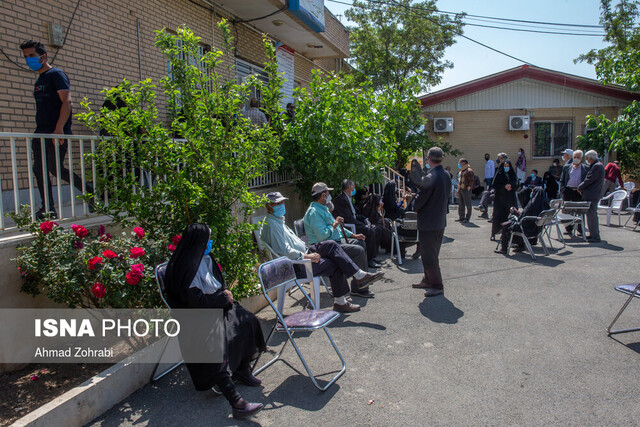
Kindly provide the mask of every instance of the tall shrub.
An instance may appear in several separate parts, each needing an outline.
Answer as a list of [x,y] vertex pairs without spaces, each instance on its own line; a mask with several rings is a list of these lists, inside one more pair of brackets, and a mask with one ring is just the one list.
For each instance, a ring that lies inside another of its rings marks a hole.
[[150,80],[133,83],[125,80],[118,86],[103,92],[116,108],[92,111],[87,101],[82,102],[85,112],[79,115],[80,121],[97,132],[101,130],[110,136],[100,140],[94,159],[99,166],[98,180],[100,191],[99,198],[98,209],[124,225],[139,224],[155,239],[165,241],[167,237],[181,232],[188,223],[199,222],[208,224],[212,229],[213,253],[223,266],[227,281],[235,285],[232,290],[237,299],[257,291],[255,268],[257,260],[252,241],[252,227],[247,219],[262,201],[248,189],[248,181],[263,174],[267,167],[276,167],[278,163],[279,136],[271,126],[254,127],[241,113],[252,86],[261,86],[263,107],[274,120],[278,120],[280,91],[283,79],[278,75],[273,43],[264,38],[267,61],[264,66],[270,80],[265,85],[252,76],[241,83],[235,81],[233,67],[223,65],[233,63],[230,30],[224,19],[220,24],[227,47],[225,52],[214,49],[199,57],[200,39],[188,28],[179,28],[175,35],[163,30],[157,32],[156,45],[168,60],[169,75],[159,81],[170,113],[168,126],[160,121],[157,88]]

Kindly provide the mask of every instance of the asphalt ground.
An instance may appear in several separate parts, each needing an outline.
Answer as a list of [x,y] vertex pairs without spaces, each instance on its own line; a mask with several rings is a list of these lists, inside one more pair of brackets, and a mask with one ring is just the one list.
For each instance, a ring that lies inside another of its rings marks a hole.
[[[636,404],[640,380],[640,331],[608,337],[605,330],[627,297],[613,290],[613,285],[638,281],[639,232],[601,225],[602,244],[590,244],[576,238],[567,241],[567,246],[545,257],[539,244],[535,262],[524,252],[507,257],[493,252],[496,243],[489,241],[490,224],[473,213],[472,224],[455,223],[456,209],[451,210],[440,256],[446,295],[425,299],[424,292],[410,287],[421,278],[421,261],[409,259],[400,266],[383,253],[385,280],[372,285],[375,299],[354,301],[364,305],[361,312],[343,316],[329,328],[347,363],[347,372],[326,393],[319,392],[312,384],[290,344],[280,361],[259,375],[264,385],[255,389],[240,385],[239,390],[246,399],[265,403],[265,409],[250,420],[233,420],[226,400],[209,392],[196,392],[184,367],[136,392],[90,424],[102,426],[129,425],[250,425],[279,426],[320,425],[324,426],[367,425],[381,426],[420,425],[640,425],[640,405]],[[339,362],[324,334],[320,330],[297,340],[313,370],[326,374],[339,368]],[[619,322],[620,327],[637,326],[639,306],[631,304]],[[273,323],[274,315],[269,307],[259,313],[266,335]],[[322,291],[322,308],[330,307],[332,300]],[[287,313],[301,308],[289,297]]]

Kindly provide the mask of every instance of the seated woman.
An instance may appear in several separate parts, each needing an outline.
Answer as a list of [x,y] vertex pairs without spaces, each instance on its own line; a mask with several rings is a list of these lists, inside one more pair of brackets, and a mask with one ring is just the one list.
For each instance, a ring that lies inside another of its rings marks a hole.
[[[259,386],[262,382],[251,374],[250,362],[257,351],[265,351],[265,342],[258,319],[233,299],[231,292],[227,289],[219,266],[209,255],[211,250],[210,229],[206,224],[189,224],[183,233],[180,241],[167,266],[165,277],[166,294],[171,308],[219,308],[224,310],[225,338],[223,363],[187,363],[186,365],[196,390],[207,390],[216,385],[231,405],[234,418],[238,418],[255,414],[263,408],[262,404],[248,402],[242,398],[236,389],[231,376],[249,386]],[[215,339],[215,335],[204,332],[202,339],[202,351],[206,352],[210,347],[216,347],[209,341]]]
[[[507,254],[507,246],[511,237],[513,228],[519,218],[529,216],[536,217],[544,210],[549,208],[544,199],[544,191],[542,187],[535,187],[532,191],[530,200],[520,212],[512,206],[511,213],[514,217],[502,224],[502,231],[500,249],[495,250],[496,253]],[[537,240],[532,238],[538,234],[538,227],[534,221],[524,221],[522,224],[522,229],[532,245],[537,244]],[[525,244],[521,237],[514,236],[513,241],[514,251],[518,252],[524,250]]]

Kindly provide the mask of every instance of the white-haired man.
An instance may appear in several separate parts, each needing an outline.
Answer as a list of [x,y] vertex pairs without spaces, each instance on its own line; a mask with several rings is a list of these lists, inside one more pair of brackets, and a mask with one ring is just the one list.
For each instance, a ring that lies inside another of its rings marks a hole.
[[598,202],[602,193],[602,189],[604,184],[604,178],[605,174],[604,167],[598,159],[597,151],[591,150],[585,154],[586,161],[590,166],[586,177],[580,184],[577,189],[584,201],[590,201],[591,205],[586,215],[588,227],[590,234],[587,238],[590,241],[596,243],[601,241],[599,231],[599,224],[597,210]]

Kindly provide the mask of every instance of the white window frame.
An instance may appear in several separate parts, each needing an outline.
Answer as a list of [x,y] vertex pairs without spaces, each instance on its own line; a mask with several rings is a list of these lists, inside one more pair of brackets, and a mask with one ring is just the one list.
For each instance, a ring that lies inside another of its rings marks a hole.
[[[269,80],[268,75],[264,69],[246,61],[236,58],[235,75],[238,83],[241,84],[249,75],[254,75],[261,81],[266,84]],[[261,101],[262,95],[259,87],[252,86],[250,96],[245,102],[245,109],[249,108],[250,99],[255,97]]]
[[[573,144],[573,129],[574,131],[573,121],[568,119],[564,120],[537,120],[533,122],[532,131],[532,135],[531,148],[532,158],[539,159],[545,159],[558,157],[561,154],[554,154],[555,149],[554,144],[554,131],[555,127],[554,124],[561,123],[565,123],[569,125],[568,139],[569,143],[567,148],[572,148]],[[550,129],[551,133],[550,137],[549,156],[539,156],[535,154],[536,138],[536,124],[551,124]]]

